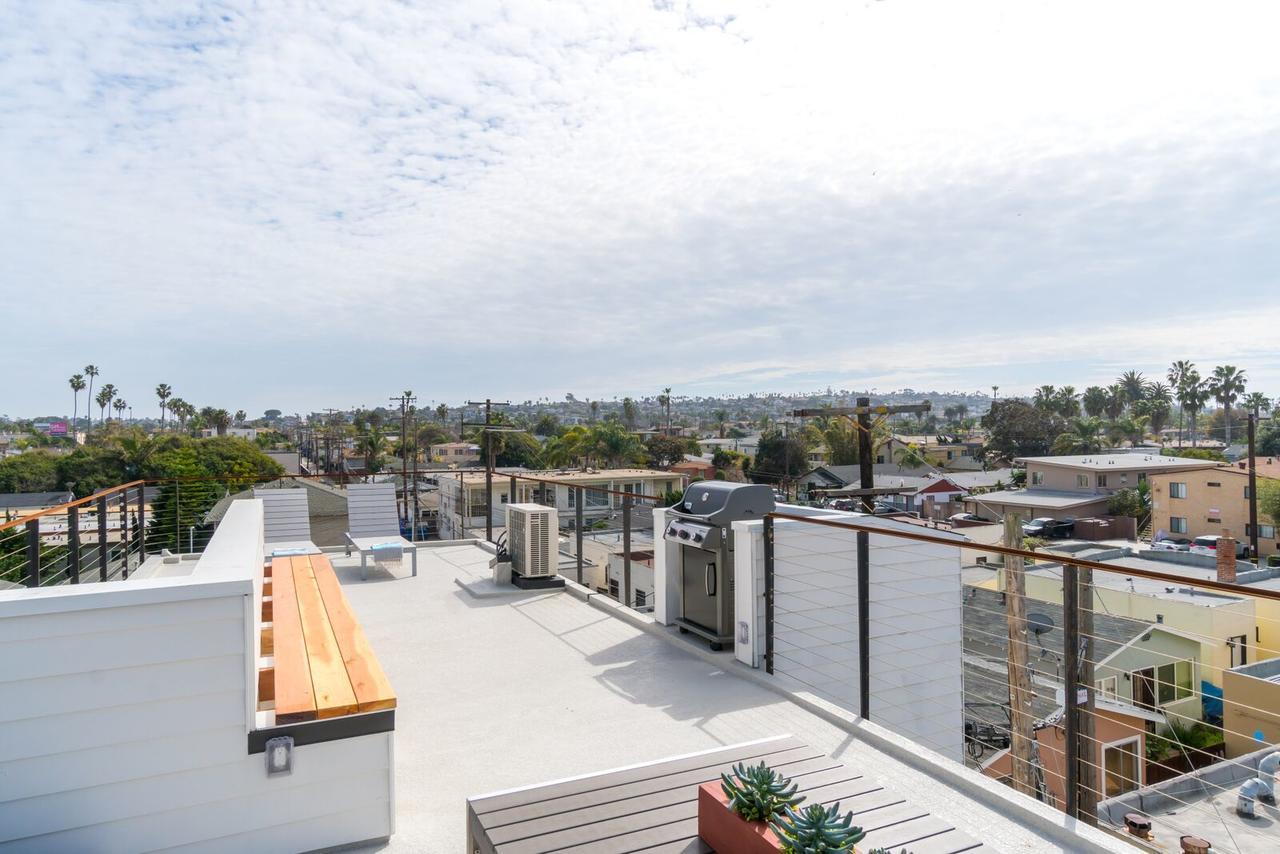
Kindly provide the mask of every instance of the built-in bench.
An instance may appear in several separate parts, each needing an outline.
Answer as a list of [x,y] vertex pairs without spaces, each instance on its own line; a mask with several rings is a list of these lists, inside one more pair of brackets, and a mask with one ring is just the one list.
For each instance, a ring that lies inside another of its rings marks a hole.
[[329,559],[322,554],[273,558],[264,570],[261,652],[268,664],[259,670],[259,711],[273,710],[276,724],[295,723],[396,708],[396,698],[387,679],[349,605]]

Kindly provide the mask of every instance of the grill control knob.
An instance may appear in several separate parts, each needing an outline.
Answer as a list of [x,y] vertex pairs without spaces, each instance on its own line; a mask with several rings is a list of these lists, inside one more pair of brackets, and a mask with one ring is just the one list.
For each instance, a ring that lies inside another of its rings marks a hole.
[[682,539],[689,539],[690,535],[689,530],[679,530],[678,536]]
[[699,542],[703,541],[704,537],[703,533],[699,533],[694,536],[695,541]]

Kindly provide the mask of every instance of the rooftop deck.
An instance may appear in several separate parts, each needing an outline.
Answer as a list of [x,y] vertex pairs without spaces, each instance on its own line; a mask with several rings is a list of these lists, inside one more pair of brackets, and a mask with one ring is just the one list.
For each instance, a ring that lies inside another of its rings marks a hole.
[[[655,634],[566,593],[525,593],[477,600],[454,582],[488,575],[489,553],[469,543],[421,549],[417,578],[375,571],[362,583],[358,558],[331,555],[340,581],[398,695],[395,758],[396,833],[389,842],[366,850],[407,851],[459,851],[464,847],[464,806],[466,797],[789,733],[867,776],[890,783],[943,820],[999,851],[1086,850],[1087,846],[1052,846],[1028,818],[976,799],[974,788],[952,785],[861,740],[849,730],[759,684],[727,653],[715,656],[690,644]],[[1027,805],[1058,822],[1066,819],[1041,804]],[[1106,849],[1129,850],[1123,842],[1103,838]],[[1000,786],[989,781],[974,781],[974,786]]]

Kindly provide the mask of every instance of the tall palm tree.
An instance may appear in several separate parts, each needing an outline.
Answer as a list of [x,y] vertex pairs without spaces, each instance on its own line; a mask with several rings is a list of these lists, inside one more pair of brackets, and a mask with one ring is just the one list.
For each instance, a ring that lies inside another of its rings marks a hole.
[[123,413],[129,404],[122,398],[117,398],[112,405],[116,412],[116,417],[118,421],[123,421]]
[[728,417],[727,411],[723,409],[716,409],[713,413],[718,432],[718,437],[722,439],[725,438],[726,428],[726,424]]
[[1271,400],[1260,392],[1252,392],[1245,396],[1242,401],[1242,405],[1253,414],[1255,421],[1259,420],[1263,411],[1270,410],[1271,406]]
[[435,413],[439,422],[446,422],[448,418],[449,410],[448,404],[440,403],[435,409]]
[[1230,365],[1216,366],[1210,380],[1210,392],[1214,400],[1224,407],[1225,445],[1231,445],[1231,410],[1232,406],[1244,392],[1247,378],[1244,371]]
[[73,391],[73,416],[71,424],[71,431],[73,442],[77,430],[76,425],[78,414],[78,393],[86,388],[86,384],[83,375],[78,373],[69,378],[69,384]]
[[111,395],[108,388],[103,386],[93,400],[100,407],[100,424],[105,421],[105,409],[111,402]]
[[161,427],[163,430],[167,402],[172,396],[172,392],[171,387],[167,384],[162,383],[156,386],[155,393],[160,402],[161,420]]
[[1095,385],[1086,388],[1082,397],[1082,403],[1085,413],[1091,417],[1100,417],[1106,409],[1108,398],[1107,390],[1099,386]]
[[[243,426],[244,421],[246,420],[247,414],[244,409],[238,409],[235,414],[234,419],[237,426]],[[378,416],[380,422],[382,416]]]
[[1052,409],[1056,395],[1056,388],[1052,385],[1042,385],[1035,390],[1033,398],[1033,405],[1039,409]]
[[231,417],[227,410],[220,408],[214,408],[209,414],[208,419],[210,426],[214,428],[218,436],[225,436],[228,428],[231,422]]
[[[89,379],[88,381],[87,400],[93,400],[93,385],[94,379],[99,373],[99,369],[93,364],[85,365],[84,373]],[[86,438],[92,427],[92,419],[90,414],[86,430]]]
[[1178,394],[1180,404],[1187,413],[1193,448],[1197,441],[1197,420],[1198,414],[1211,397],[1208,383],[1202,379],[1198,371],[1192,368],[1184,378]]
[[622,416],[624,425],[629,429],[634,429],[636,425],[638,412],[636,405],[633,399],[629,397],[624,397],[622,404]]
[[672,389],[669,387],[665,387],[662,394],[659,398],[659,403],[665,408],[666,416],[666,435],[671,435],[671,393]]
[[1054,402],[1054,409],[1065,418],[1073,418],[1080,415],[1080,402],[1076,395],[1075,386],[1067,385],[1058,389]]
[[1183,423],[1185,412],[1182,396],[1182,389],[1189,375],[1196,371],[1194,364],[1188,360],[1178,360],[1173,362],[1167,373],[1167,377],[1174,396],[1179,404],[1179,447],[1182,446]]
[[1105,390],[1106,396],[1106,402],[1104,408],[1107,417],[1114,421],[1122,415],[1128,402],[1127,394],[1124,386],[1118,382],[1110,386]]
[[1138,371],[1130,370],[1125,372],[1116,380],[1116,384],[1122,387],[1126,403],[1131,405],[1145,398],[1148,386],[1148,382],[1142,373]]

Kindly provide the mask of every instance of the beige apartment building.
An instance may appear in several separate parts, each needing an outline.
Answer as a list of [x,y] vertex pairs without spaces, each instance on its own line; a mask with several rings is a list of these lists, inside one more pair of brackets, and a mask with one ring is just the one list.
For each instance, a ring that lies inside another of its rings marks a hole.
[[[1238,540],[1248,541],[1252,535],[1249,523],[1248,473],[1237,466],[1220,465],[1209,469],[1161,473],[1151,476],[1153,531],[1190,538],[1207,535],[1219,535],[1226,531]],[[1276,520],[1259,513],[1258,548],[1261,555],[1271,555],[1280,551]],[[1258,484],[1270,479],[1259,477]]]
[[433,462],[439,462],[448,465],[468,465],[480,462],[480,445],[469,442],[450,442],[430,445],[430,457]]

